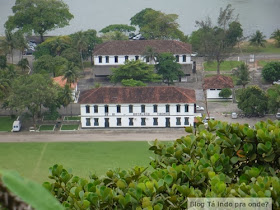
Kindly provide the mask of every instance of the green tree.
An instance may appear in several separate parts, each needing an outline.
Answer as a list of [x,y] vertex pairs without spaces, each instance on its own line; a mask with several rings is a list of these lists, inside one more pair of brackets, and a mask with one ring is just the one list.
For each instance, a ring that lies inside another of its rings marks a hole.
[[136,28],[134,26],[130,26],[125,24],[112,24],[114,25],[110,25],[100,30],[101,33],[105,33],[114,31],[118,31],[127,35],[128,33],[136,31]]
[[19,30],[15,32],[14,35],[15,48],[19,50],[21,53],[19,57],[21,59],[23,58],[23,54],[25,49],[26,49],[28,45],[27,46],[27,41],[23,33],[21,33],[23,32]]
[[268,100],[268,109],[270,113],[277,113],[280,108],[280,85],[274,85],[267,90]]
[[28,62],[27,58],[25,58],[21,59],[18,63],[18,65],[22,70],[23,71],[24,71],[28,68],[29,64],[29,60]]
[[66,84],[64,88],[61,88],[58,94],[58,96],[59,104],[63,106],[65,108],[72,102],[73,102],[72,90],[68,84]]
[[276,81],[280,79],[280,62],[270,62],[268,63],[263,67],[262,72],[262,76],[266,81],[271,82]]
[[148,82],[152,81],[156,81],[160,79],[160,76],[154,73],[154,66],[152,65],[147,64],[139,60],[134,61],[134,60],[130,61],[126,61],[124,65],[121,65],[117,68],[113,68],[112,71],[113,72],[111,76],[110,75],[111,82],[115,83],[120,82],[123,80],[132,79],[136,81]]
[[1,55],[0,58],[0,69],[5,69],[7,66],[7,57],[5,55]]
[[91,61],[91,65],[93,65],[93,51],[97,44],[98,44],[102,43],[102,39],[101,38],[97,36],[97,34],[96,30],[90,29],[84,32],[86,37],[87,37],[88,45],[88,50],[86,51],[87,53],[86,52],[86,57],[90,57]]
[[154,64],[156,61],[157,56],[158,58],[158,53],[154,51],[154,49],[152,47],[148,46],[147,47],[142,56],[146,59],[148,59],[150,64]]
[[132,87],[137,86],[146,86],[146,84],[144,82],[131,79],[123,79],[121,82],[123,86],[128,86]]
[[76,80],[78,79],[80,70],[79,67],[75,66],[75,64],[74,63],[70,63],[68,62],[67,66],[64,71],[63,74],[63,79],[66,79],[67,81],[67,83],[71,88],[71,84],[73,84],[78,81]]
[[101,38],[103,42],[106,42],[116,40],[129,40],[129,37],[126,35],[118,31],[111,31],[113,32],[109,32],[102,34]]
[[63,71],[66,67],[68,63],[67,59],[64,58],[60,56],[53,57],[49,55],[46,55],[42,56],[33,63],[34,72],[37,73],[47,73],[52,74],[53,77],[59,76],[63,74]]
[[238,108],[242,110],[246,116],[250,116],[248,117],[255,116],[262,116],[267,112],[268,98],[264,91],[259,88],[260,87],[255,86],[251,86],[244,89],[242,89],[242,91],[239,97],[238,106]]
[[157,62],[158,60],[158,64],[155,65],[156,70],[159,75],[162,75],[162,79],[167,81],[168,86],[174,83],[174,80],[178,80],[180,77],[184,75],[182,71],[181,70],[181,65],[176,62],[176,58],[170,53],[161,53],[158,57]]
[[232,90],[229,88],[224,88],[220,91],[219,96],[220,97],[225,98],[229,98],[232,94]]
[[25,75],[18,78],[14,80],[12,85],[11,92],[7,100],[8,107],[17,111],[22,112],[27,108],[31,115],[33,120],[34,126],[36,126],[36,118],[41,115],[41,110],[44,104],[50,103],[57,100],[58,95],[58,91],[52,80],[50,78],[40,74],[34,74],[30,75]]
[[65,49],[61,54],[60,56],[66,59],[70,62],[74,63],[79,66],[81,66],[80,54],[79,53],[75,48],[70,47],[70,48]]
[[216,26],[213,26],[210,17],[203,21],[196,21],[196,23],[199,28],[197,31],[193,32],[190,38],[191,43],[194,45],[194,49],[198,51],[198,53],[205,56],[208,61],[213,61],[213,60],[217,61],[217,74],[220,74],[220,67],[221,63],[233,53],[235,45],[239,42],[243,35],[243,31],[240,24],[237,19],[233,14],[234,8],[233,10],[230,4],[224,9],[221,8]]
[[148,8],[146,8],[133,16],[130,20],[131,20],[131,25],[135,25],[139,27],[140,29],[140,33],[147,39],[179,39],[181,40],[186,38],[182,31],[179,30],[179,24],[176,22],[178,18],[178,15],[174,14],[166,14],[160,11],[158,11]]
[[271,38],[275,39],[277,47],[280,47],[280,29],[275,30],[273,33],[272,33],[270,38]]
[[0,46],[2,50],[6,56],[7,56],[9,53],[12,59],[12,64],[13,62],[13,51],[16,47],[16,44],[14,35],[11,31],[7,30],[5,30],[5,36],[4,38],[0,40]]
[[263,35],[263,33],[258,30],[254,33],[256,34],[253,34],[249,40],[251,46],[252,45],[259,47],[265,47],[266,39],[265,41],[265,37],[267,36]]
[[33,32],[40,35],[42,43],[43,41],[43,35],[48,31],[50,31],[56,28],[61,28],[69,24],[69,21],[74,17],[69,11],[68,6],[60,0],[16,0],[15,4],[12,8],[14,15],[9,17],[6,23],[5,22],[5,27],[10,30],[19,29],[25,32]]
[[237,73],[236,71],[237,78],[238,76],[237,85],[242,85],[244,89],[245,87],[250,81],[249,74],[249,70],[248,66],[244,63],[242,63],[238,68]]

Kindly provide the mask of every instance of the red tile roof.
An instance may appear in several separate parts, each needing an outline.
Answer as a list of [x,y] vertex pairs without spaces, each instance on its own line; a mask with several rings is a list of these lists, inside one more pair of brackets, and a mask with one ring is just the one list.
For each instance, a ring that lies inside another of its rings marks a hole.
[[102,87],[85,91],[81,95],[79,99],[79,104],[115,104],[136,103],[196,103],[195,91],[190,89],[181,88],[175,87],[169,87],[163,86],[165,87]]
[[[55,77],[54,76],[53,81],[59,85],[59,86],[64,87],[65,87],[65,86],[67,82],[67,80],[62,78],[64,77],[62,76],[57,76],[59,77]],[[72,89],[75,89],[77,85],[77,83],[72,83],[71,86]]]
[[203,89],[219,89],[228,88],[232,88],[234,87],[233,80],[229,77],[222,75],[216,75],[211,77],[205,78],[204,77]]
[[154,51],[158,53],[169,52],[173,54],[189,54],[193,51],[191,45],[183,42],[172,40],[115,40],[117,41],[112,41],[106,42],[101,44],[96,47],[93,53],[93,55],[142,55],[145,51],[148,46],[153,47]]

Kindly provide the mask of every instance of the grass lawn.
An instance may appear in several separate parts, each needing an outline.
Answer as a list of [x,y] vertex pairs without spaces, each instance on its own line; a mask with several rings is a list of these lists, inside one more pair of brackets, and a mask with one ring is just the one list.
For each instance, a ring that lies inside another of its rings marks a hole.
[[7,116],[3,117],[0,117],[0,131],[10,131],[12,130],[12,126],[15,119],[11,119],[11,117],[9,116],[5,117]]
[[150,161],[149,157],[154,157],[153,153],[148,150],[149,146],[147,142],[78,142],[80,143],[70,142],[66,143],[0,143],[0,168],[18,171],[21,175],[34,180],[40,183],[44,181],[51,181],[48,178],[48,169],[55,164],[62,164],[67,169],[72,169],[72,173],[75,175],[87,178],[90,173],[95,173],[98,175],[104,175],[107,170],[116,168],[129,169],[135,166],[149,166]]
[[52,131],[53,130],[55,125],[42,125],[39,127],[39,131]]
[[278,47],[270,41],[268,41],[265,45],[265,47],[260,47],[249,45],[249,42],[245,42],[243,43],[241,48],[243,53],[252,53],[252,54],[256,53],[260,53],[275,54],[279,54],[280,52],[280,48]]
[[259,60],[258,62],[258,66],[264,67],[267,63],[274,62],[280,62],[280,60]]
[[[243,62],[239,61],[225,61],[221,63],[220,67],[220,71],[229,71],[236,67],[238,67]],[[205,62],[204,65],[204,70],[207,71],[217,71],[217,62],[215,61],[211,62]]]
[[69,121],[78,121],[82,118],[81,117],[77,116],[71,116],[73,117],[69,116],[65,116],[64,119],[64,120]]
[[78,130],[79,126],[80,125],[62,125],[61,130]]

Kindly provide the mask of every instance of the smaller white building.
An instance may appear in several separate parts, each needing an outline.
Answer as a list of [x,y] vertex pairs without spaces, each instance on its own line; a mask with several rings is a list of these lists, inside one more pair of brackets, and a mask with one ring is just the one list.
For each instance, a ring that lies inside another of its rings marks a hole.
[[[203,87],[204,91],[206,91],[207,97],[207,99],[225,99],[221,97],[220,98],[219,94],[221,90],[225,88],[230,88],[231,90],[234,86],[233,82],[231,78],[223,75],[215,75],[215,76],[204,78]],[[226,99],[232,99],[232,95],[228,98]]]
[[81,120],[82,128],[141,128],[154,127],[158,128],[169,127],[182,127],[194,125],[195,111],[195,91],[189,89],[164,86],[166,87],[103,87],[86,91],[82,93],[79,100],[81,111]]

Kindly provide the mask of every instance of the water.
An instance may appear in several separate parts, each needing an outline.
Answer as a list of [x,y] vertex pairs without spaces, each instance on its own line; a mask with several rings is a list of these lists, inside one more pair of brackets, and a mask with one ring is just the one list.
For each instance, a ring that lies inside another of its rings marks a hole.
[[[69,26],[49,32],[48,35],[58,35],[69,34],[80,30],[95,29],[98,31],[111,24],[130,24],[130,18],[138,12],[145,8],[152,8],[167,13],[174,13],[179,15],[178,22],[182,31],[186,34],[191,34],[191,32],[197,29],[195,26],[195,20],[203,20],[205,17],[210,16],[215,24],[221,7],[225,8],[226,5],[230,3],[235,9],[235,14],[239,14],[239,20],[241,23],[244,30],[244,35],[247,36],[253,33],[257,30],[261,31],[269,38],[271,34],[275,29],[280,28],[280,0],[172,0],[103,0],[64,0],[65,3],[69,5],[70,12],[76,17],[71,21]],[[4,34],[4,24],[8,16],[12,14],[11,8],[14,4],[15,0],[0,0],[0,34]]]

